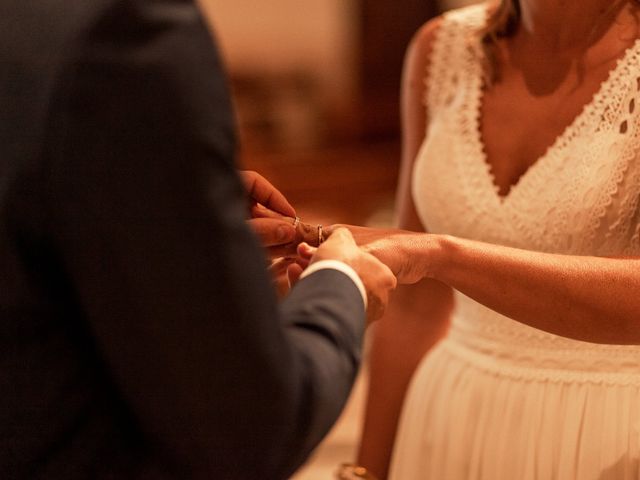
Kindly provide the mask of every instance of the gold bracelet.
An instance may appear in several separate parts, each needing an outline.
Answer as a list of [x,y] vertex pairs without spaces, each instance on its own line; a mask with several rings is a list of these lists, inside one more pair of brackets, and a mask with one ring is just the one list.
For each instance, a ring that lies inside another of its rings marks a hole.
[[364,467],[359,465],[348,463],[344,463],[340,465],[340,466],[335,475],[336,480],[357,480],[361,479],[368,480],[377,480],[377,477],[370,472]]

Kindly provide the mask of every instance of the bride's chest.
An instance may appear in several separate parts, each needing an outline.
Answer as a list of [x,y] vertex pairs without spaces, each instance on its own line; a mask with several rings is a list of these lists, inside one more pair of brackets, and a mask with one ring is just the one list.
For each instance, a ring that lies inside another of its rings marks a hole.
[[507,72],[504,78],[497,84],[481,92],[478,115],[478,132],[486,163],[487,161],[500,195],[506,196],[513,185],[517,184],[520,178],[553,147],[556,141],[572,124],[596,93],[601,82],[599,78],[580,81],[574,76],[569,76],[560,86],[553,86],[552,91],[544,91],[541,86],[528,85],[526,79],[520,74]]
[[640,196],[640,165],[636,138],[613,127],[590,130],[577,129],[559,137],[553,147],[529,166],[506,195],[502,195],[491,168],[483,154],[483,146],[478,135],[472,135],[478,124],[462,118],[452,109],[450,114],[437,116],[432,122],[428,134],[416,160],[413,179],[413,195],[417,210],[429,231],[449,234],[523,248],[562,253],[614,253],[623,249],[639,219],[638,200]]
[[558,91],[558,95],[527,96],[495,90],[495,97],[484,96],[481,69],[471,54],[461,54],[459,63],[448,68],[434,69],[429,98],[429,130],[415,163],[412,191],[417,211],[428,230],[495,243],[543,251],[579,254],[607,254],[626,253],[629,245],[636,245],[640,254],[640,64],[640,40],[608,72],[603,68],[606,80],[598,85],[599,76],[593,76],[594,83],[575,88],[575,82]]

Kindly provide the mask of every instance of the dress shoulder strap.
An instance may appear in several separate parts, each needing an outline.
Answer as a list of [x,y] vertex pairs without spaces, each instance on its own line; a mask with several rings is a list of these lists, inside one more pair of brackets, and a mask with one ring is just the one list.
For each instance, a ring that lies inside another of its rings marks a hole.
[[425,102],[431,116],[455,94],[460,85],[460,81],[470,76],[472,72],[468,70],[481,60],[477,54],[480,40],[478,33],[486,23],[488,6],[485,2],[463,8],[452,10],[443,14],[441,22],[436,33],[425,81],[427,85]]

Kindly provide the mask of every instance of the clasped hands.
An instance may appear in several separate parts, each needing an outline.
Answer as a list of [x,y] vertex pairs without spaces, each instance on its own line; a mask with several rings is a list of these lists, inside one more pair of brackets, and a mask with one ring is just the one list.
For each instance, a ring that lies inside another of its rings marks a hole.
[[251,217],[248,221],[264,245],[272,262],[270,267],[280,294],[284,294],[299,278],[305,268],[310,264],[323,259],[336,259],[348,264],[358,273],[365,285],[369,301],[369,319],[380,317],[388,302],[389,296],[397,283],[415,283],[426,276],[422,263],[414,261],[415,251],[421,239],[420,234],[394,229],[378,229],[341,225],[334,225],[322,228],[304,223],[297,218],[295,210],[281,193],[262,176],[253,171],[243,171],[241,174],[250,199]]

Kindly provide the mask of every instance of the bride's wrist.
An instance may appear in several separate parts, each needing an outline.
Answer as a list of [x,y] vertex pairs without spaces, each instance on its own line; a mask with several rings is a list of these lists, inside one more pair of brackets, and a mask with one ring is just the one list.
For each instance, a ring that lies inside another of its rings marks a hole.
[[421,234],[417,242],[411,242],[411,248],[408,254],[410,259],[421,264],[421,269],[425,278],[429,278],[439,280],[446,269],[447,262],[450,254],[454,238],[448,235],[430,234]]

